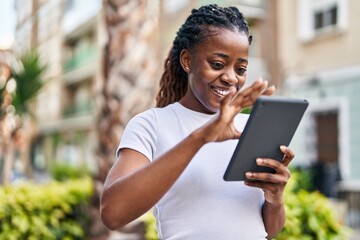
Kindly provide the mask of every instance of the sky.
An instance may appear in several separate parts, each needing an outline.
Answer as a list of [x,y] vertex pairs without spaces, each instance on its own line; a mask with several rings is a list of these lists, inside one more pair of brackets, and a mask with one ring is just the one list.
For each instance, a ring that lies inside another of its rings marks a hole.
[[16,25],[16,13],[14,7],[14,1],[16,0],[0,0],[0,49],[6,49],[10,48],[14,38],[14,33]]

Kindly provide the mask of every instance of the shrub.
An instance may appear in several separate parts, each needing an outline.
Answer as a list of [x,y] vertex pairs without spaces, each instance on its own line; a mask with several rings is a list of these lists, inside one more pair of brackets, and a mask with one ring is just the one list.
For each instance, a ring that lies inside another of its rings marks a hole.
[[142,221],[146,222],[145,223],[146,230],[145,237],[148,240],[158,240],[158,233],[156,227],[156,220],[151,211],[150,211],[146,213],[142,216]]
[[53,178],[54,179],[58,181],[63,181],[71,179],[76,179],[88,176],[90,175],[89,172],[86,167],[82,166],[78,166],[78,167],[70,165],[71,164],[61,163],[56,163],[50,168],[50,172]]
[[71,180],[64,182],[52,182],[45,185],[36,185],[32,183],[26,183],[19,185],[11,185],[0,188],[0,239],[8,240],[27,239],[42,239],[46,240],[69,239],[84,239],[85,235],[83,228],[88,222],[86,205],[93,191],[92,181],[89,177],[76,180]]
[[[278,240],[311,240],[316,239],[337,240],[348,239],[348,228],[341,224],[332,207],[329,200],[323,195],[318,192],[310,192],[301,188],[305,182],[301,171],[294,171],[288,183],[284,194],[286,214],[287,216],[286,222],[284,227],[280,234],[275,238]],[[309,176],[305,174],[305,180]]]

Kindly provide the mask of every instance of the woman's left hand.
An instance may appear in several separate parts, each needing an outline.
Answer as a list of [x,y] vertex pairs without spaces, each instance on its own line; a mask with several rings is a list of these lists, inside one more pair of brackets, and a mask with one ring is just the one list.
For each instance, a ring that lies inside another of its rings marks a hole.
[[246,173],[246,177],[251,180],[256,180],[254,181],[245,181],[245,184],[248,186],[260,188],[264,191],[265,199],[267,202],[275,204],[283,203],[283,192],[286,185],[291,175],[288,166],[294,157],[294,154],[290,148],[285,146],[281,146],[280,149],[284,154],[284,156],[281,162],[273,159],[265,158],[261,158],[257,159],[257,164],[260,166],[264,166],[269,167],[275,170],[275,173],[268,173],[262,172],[258,173],[250,172]]

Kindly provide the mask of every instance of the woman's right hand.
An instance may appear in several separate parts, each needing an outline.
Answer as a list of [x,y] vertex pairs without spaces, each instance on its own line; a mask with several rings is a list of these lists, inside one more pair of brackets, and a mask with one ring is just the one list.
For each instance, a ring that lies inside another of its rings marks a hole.
[[268,82],[259,79],[250,86],[237,93],[231,93],[226,96],[221,103],[219,111],[216,117],[208,123],[203,127],[197,130],[203,133],[205,143],[212,142],[219,142],[231,139],[235,139],[239,138],[241,133],[235,128],[234,123],[234,117],[244,108],[252,106],[256,100],[258,96],[263,95],[271,95],[275,92],[275,87],[273,86],[268,87]]

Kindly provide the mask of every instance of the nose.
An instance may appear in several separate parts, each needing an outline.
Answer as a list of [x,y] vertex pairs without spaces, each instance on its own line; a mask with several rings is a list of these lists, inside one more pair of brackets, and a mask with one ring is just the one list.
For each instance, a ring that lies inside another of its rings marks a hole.
[[239,81],[234,70],[232,69],[230,69],[222,73],[221,77],[220,78],[220,79],[225,85],[230,86],[234,85],[239,84]]

